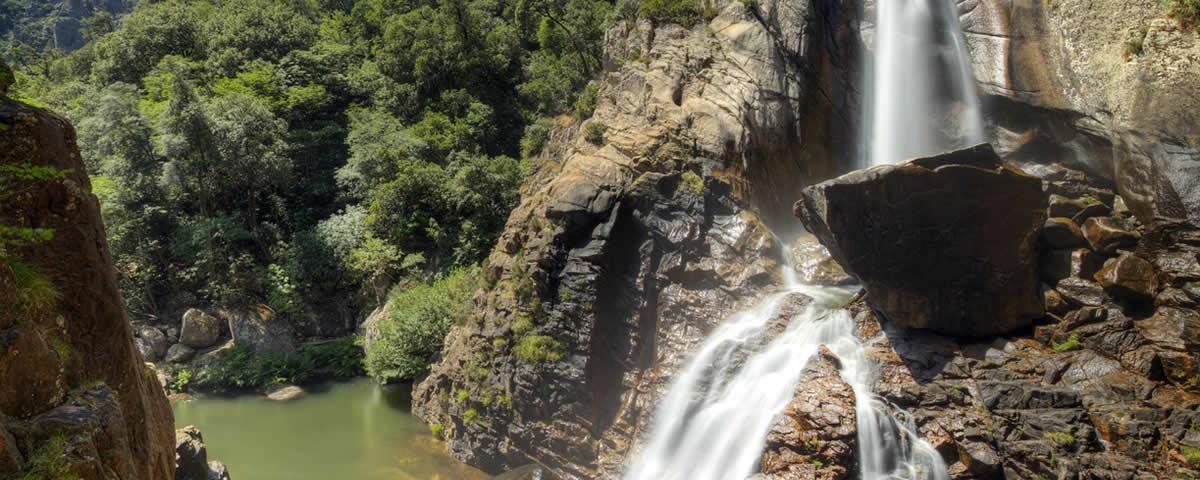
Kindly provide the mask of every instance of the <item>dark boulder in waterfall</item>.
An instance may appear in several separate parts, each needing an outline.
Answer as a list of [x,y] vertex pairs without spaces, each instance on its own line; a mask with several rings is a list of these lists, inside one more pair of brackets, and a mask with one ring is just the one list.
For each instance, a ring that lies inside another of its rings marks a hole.
[[1039,180],[1003,164],[990,145],[984,144],[944,154],[861,170],[806,188],[794,209],[807,228],[817,236],[842,266],[865,285],[870,305],[898,327],[925,328],[952,335],[981,336],[1000,334],[1027,325],[1043,315],[1043,303],[1038,291],[1036,243],[1046,215],[1046,202]]

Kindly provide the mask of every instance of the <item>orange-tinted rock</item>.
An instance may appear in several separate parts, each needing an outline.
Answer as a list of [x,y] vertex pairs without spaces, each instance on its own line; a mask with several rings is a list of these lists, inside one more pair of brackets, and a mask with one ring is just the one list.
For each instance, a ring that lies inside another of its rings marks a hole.
[[[0,419],[7,417],[9,426],[23,422],[40,425],[37,435],[54,434],[57,427],[66,435],[74,428],[86,429],[88,422],[47,422],[39,420],[69,402],[68,392],[99,382],[112,393],[111,408],[95,408],[94,413],[103,425],[123,425],[123,429],[105,427],[92,444],[98,449],[96,460],[103,470],[80,470],[81,479],[103,478],[103,471],[117,472],[127,480],[172,479],[174,467],[173,418],[165,396],[152,374],[148,374],[135,350],[127,317],[117,287],[97,202],[75,143],[74,130],[67,121],[49,112],[0,97],[0,160],[2,166],[26,163],[66,170],[65,178],[32,184],[0,207],[0,224],[54,229],[53,239],[11,252],[39,272],[60,294],[55,307],[37,312],[6,305],[0,309],[0,379]],[[35,437],[30,429],[12,429],[25,455],[46,437]],[[13,285],[0,272],[0,299],[13,299]]]

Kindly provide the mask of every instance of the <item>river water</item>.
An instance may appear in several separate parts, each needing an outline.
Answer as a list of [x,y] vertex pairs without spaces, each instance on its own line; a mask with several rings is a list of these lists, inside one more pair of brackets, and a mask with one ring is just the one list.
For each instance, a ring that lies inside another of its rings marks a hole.
[[259,480],[483,480],[488,476],[449,457],[442,442],[435,439],[423,423],[411,414],[410,391],[404,387],[382,387],[366,379],[333,384],[310,390],[308,396],[288,402],[276,402],[253,396],[199,398],[175,403],[174,408],[177,428],[192,424],[200,429],[208,446],[208,458],[226,463],[233,478]]

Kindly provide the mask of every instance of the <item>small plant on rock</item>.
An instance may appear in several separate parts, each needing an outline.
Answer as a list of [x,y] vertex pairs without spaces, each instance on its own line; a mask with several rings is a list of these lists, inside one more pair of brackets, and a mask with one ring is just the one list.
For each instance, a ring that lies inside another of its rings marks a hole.
[[1075,438],[1071,433],[1053,431],[1051,432],[1047,432],[1042,435],[1044,439],[1053,443],[1058,446],[1063,447],[1071,445],[1075,442]]
[[585,129],[585,138],[588,142],[596,145],[600,145],[604,143],[605,135],[608,129],[607,125],[601,122],[592,121],[588,123]]
[[1081,345],[1079,337],[1075,334],[1069,336],[1067,340],[1061,343],[1052,342],[1052,347],[1054,351],[1061,353],[1080,349]]
[[551,362],[555,362],[562,359],[565,355],[564,346],[561,341],[545,335],[528,335],[521,338],[518,342],[513,352],[516,357],[528,363],[534,364]]

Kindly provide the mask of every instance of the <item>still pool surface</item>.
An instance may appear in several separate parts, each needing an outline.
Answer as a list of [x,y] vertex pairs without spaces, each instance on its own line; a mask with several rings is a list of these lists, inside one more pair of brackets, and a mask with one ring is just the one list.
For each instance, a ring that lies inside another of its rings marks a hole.
[[196,398],[173,405],[177,427],[194,425],[200,429],[207,444],[209,460],[224,461],[234,479],[255,480],[483,480],[488,476],[449,457],[442,443],[434,439],[425,425],[411,414],[410,391],[403,387],[382,387],[367,379],[312,388],[307,396],[288,402],[275,402],[254,396]]

